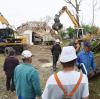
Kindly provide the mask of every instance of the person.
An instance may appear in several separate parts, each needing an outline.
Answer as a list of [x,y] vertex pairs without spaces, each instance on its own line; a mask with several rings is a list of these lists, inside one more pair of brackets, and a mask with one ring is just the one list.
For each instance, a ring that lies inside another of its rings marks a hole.
[[27,50],[24,50],[22,53],[22,57],[23,63],[19,64],[15,69],[14,76],[14,80],[16,91],[16,93],[18,97],[18,99],[36,99],[36,96],[40,97],[41,95],[41,90],[39,76],[37,71],[32,64],[32,55],[31,51]]
[[[83,68],[83,65],[81,68],[84,74],[86,74],[87,71],[87,75],[89,75],[90,71],[92,70],[94,74],[95,73],[96,67],[96,65],[94,61],[94,56],[91,50],[91,46],[89,42],[85,41],[84,44],[84,49],[78,54],[77,63],[79,66],[82,62],[84,64],[85,68]],[[86,68],[86,71],[85,70]]]
[[82,72],[75,71],[74,66],[76,59],[77,58],[75,48],[72,46],[66,46],[68,47],[63,47],[60,58],[60,61],[62,65],[63,69],[64,70],[60,71],[59,72],[52,75],[51,75],[47,81],[44,91],[42,95],[42,99],[88,99],[89,94],[88,81],[87,77],[84,73],[83,75]]
[[69,45],[69,46],[73,46],[76,50],[76,54],[78,54],[80,52],[81,46],[80,41],[78,40],[74,40],[70,42]]
[[53,71],[56,71],[56,65],[59,58],[59,56],[61,52],[61,48],[59,39],[58,39],[54,42],[56,43],[52,46],[51,50],[53,58]]
[[81,45],[79,41],[80,40],[75,40],[74,45],[75,50],[76,48],[76,53],[77,55],[80,51]]
[[14,49],[10,51],[8,55],[5,59],[3,67],[4,67],[4,71],[6,75],[6,88],[8,92],[10,90],[13,91],[15,90],[14,83],[14,73],[15,67],[19,64],[19,60],[16,58],[15,54],[15,50]]

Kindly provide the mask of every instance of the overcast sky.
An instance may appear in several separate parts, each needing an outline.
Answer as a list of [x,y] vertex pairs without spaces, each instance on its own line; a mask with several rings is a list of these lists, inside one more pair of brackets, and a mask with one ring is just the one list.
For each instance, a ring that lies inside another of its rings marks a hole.
[[[54,17],[54,16],[62,7],[66,5],[65,1],[63,0],[0,0],[0,12],[4,15],[11,25],[14,25],[16,27],[23,23],[27,22],[28,21],[37,21],[43,18],[44,17],[50,15],[48,16]],[[92,0],[83,0],[81,4],[80,11],[80,15],[81,17],[80,16],[81,23],[90,24],[91,24],[92,20]],[[72,26],[73,26],[72,22],[71,21],[67,15],[68,14],[63,14],[61,17],[61,21],[64,25],[65,27]],[[100,27],[100,9],[95,11],[95,24]],[[100,0],[97,0],[98,3],[96,8],[100,8]],[[71,11],[75,14],[75,11],[69,6],[68,6]],[[71,0],[73,1],[75,0]]]

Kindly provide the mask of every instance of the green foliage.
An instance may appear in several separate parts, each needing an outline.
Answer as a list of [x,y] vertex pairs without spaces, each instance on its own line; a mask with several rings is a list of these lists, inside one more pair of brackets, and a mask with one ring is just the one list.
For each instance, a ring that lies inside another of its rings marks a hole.
[[91,48],[94,53],[96,53],[100,52],[100,40],[98,39],[94,40],[96,41],[91,41]]
[[82,25],[82,26],[86,32],[91,32],[91,27],[88,25]]
[[82,25],[82,27],[83,27],[85,32],[90,32],[94,34],[97,33],[98,29],[98,27],[94,26],[86,25]]
[[100,83],[100,81],[99,76],[98,78],[91,81],[90,81],[89,85],[89,89],[90,93],[89,99],[100,99],[100,87],[98,87]]
[[72,27],[68,27],[70,28],[67,28],[67,33],[71,39],[72,37],[73,39],[74,33],[74,29]]
[[91,44],[93,47],[96,47],[97,43],[97,41],[92,41]]
[[63,31],[62,32],[61,30],[60,35],[62,39],[66,36],[67,33]]

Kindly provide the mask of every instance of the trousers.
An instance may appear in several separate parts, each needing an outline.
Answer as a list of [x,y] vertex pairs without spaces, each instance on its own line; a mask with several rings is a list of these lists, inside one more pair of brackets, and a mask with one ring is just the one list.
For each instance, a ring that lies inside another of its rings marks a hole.
[[14,91],[15,90],[14,81],[14,76],[13,75],[11,76],[7,76],[6,74],[6,89],[9,90]]
[[59,54],[54,54],[53,57],[53,69],[55,72],[56,68],[57,62],[59,58]]

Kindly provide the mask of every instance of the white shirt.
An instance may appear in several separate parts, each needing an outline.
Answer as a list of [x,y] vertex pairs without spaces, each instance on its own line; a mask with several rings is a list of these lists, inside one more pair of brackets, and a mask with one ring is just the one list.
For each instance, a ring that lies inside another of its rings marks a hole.
[[[54,75],[53,75],[51,76],[50,76],[46,84],[46,86],[42,95],[42,99],[62,99],[62,98],[64,95],[63,90],[62,92],[61,88],[58,87],[60,86],[58,86],[54,77]],[[69,94],[73,89],[73,88],[77,83],[78,79],[79,81],[80,76],[80,72],[74,71],[72,71],[66,72],[61,71],[57,73],[59,80],[60,80],[64,87],[68,92]],[[77,90],[71,98],[72,99],[81,99],[85,97],[88,97],[89,95],[88,81],[87,76],[83,74],[83,77],[81,82]]]

